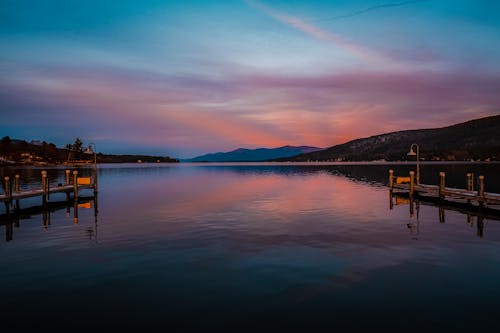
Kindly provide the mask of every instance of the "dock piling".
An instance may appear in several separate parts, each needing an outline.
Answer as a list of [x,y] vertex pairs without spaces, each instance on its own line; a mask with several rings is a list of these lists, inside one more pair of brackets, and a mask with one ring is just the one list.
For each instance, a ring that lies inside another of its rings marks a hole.
[[394,181],[394,172],[391,168],[389,171],[389,181],[390,189],[392,192]]
[[74,196],[74,200],[78,201],[78,183],[77,179],[78,171],[74,170],[76,171],[73,171],[73,180]]
[[14,180],[14,192],[19,192],[19,183],[20,175],[18,174],[16,174]]
[[5,194],[7,201],[6,200],[6,205],[10,205],[12,200],[12,189],[10,179],[10,177],[6,176],[4,177],[5,187]]
[[42,203],[44,207],[47,203],[47,171],[43,170],[45,171],[41,171],[42,181],[42,188],[43,192],[42,197]]
[[440,178],[439,187],[439,196],[440,198],[444,198],[445,196],[444,191],[445,193],[445,172],[440,172],[439,174]]
[[411,171],[409,172],[410,176],[410,191],[409,193],[411,197],[414,193],[415,181],[415,172],[413,171]]
[[480,197],[484,197],[484,177],[485,176],[481,175],[479,177],[478,194]]
[[467,173],[467,190],[470,191],[474,191],[474,174],[472,173]]
[[65,170],[65,181],[66,185],[70,185],[70,170]]

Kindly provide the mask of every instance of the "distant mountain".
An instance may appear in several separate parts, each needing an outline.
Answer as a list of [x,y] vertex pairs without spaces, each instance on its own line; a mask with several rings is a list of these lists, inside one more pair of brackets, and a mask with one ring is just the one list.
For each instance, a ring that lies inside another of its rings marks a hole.
[[416,142],[420,148],[420,160],[500,160],[500,115],[496,115],[469,121],[451,126],[441,128],[399,131],[355,140],[328,148],[320,151],[298,155],[291,158],[283,158],[278,160],[283,161],[362,161],[385,160],[391,161],[402,160],[414,160],[415,157],[407,155],[411,145]]
[[219,152],[202,155],[194,158],[182,160],[184,162],[242,162],[263,161],[280,158],[289,157],[305,153],[313,152],[321,150],[321,148],[306,146],[284,146],[277,148],[269,148],[247,149],[241,148],[228,152]]

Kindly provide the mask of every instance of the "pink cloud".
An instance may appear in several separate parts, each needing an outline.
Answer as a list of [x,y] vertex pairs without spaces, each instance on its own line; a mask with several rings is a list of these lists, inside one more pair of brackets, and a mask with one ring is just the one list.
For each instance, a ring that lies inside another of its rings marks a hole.
[[189,151],[204,152],[228,150],[240,147],[274,147],[288,144],[326,147],[360,137],[398,130],[444,126],[475,118],[499,113],[500,105],[500,77],[483,73],[459,72],[414,72],[398,73],[376,72],[356,72],[318,76],[282,76],[263,73],[228,73],[222,78],[162,75],[132,71],[91,69],[85,70],[58,69],[53,71],[30,72],[1,78],[0,83],[4,121],[8,124],[17,124],[18,119],[28,119],[39,126],[50,126],[55,123],[79,135],[117,142],[131,142],[138,146],[175,147]]

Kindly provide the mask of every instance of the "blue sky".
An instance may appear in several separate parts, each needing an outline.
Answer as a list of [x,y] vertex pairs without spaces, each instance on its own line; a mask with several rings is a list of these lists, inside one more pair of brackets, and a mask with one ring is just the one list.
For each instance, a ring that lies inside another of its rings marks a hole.
[[500,4],[495,1],[252,1],[2,1],[0,5],[0,107],[2,118],[0,134],[16,138],[47,140],[62,146],[80,135],[86,142],[93,141],[101,151],[117,153],[150,153],[182,157],[237,148],[273,147],[288,144],[326,147],[359,137],[404,129],[436,127],[499,113],[500,96]]

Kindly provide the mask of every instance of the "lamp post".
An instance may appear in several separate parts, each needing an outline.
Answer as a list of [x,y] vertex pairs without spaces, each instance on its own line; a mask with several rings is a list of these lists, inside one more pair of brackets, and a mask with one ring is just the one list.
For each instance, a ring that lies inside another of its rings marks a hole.
[[[420,175],[419,156],[419,145],[415,143],[413,143],[410,148],[409,154],[408,152],[407,155],[410,156],[416,156],[416,169],[417,167],[416,174],[416,184],[419,184],[420,182]],[[413,149],[414,145],[416,148],[416,154],[415,151]]]

